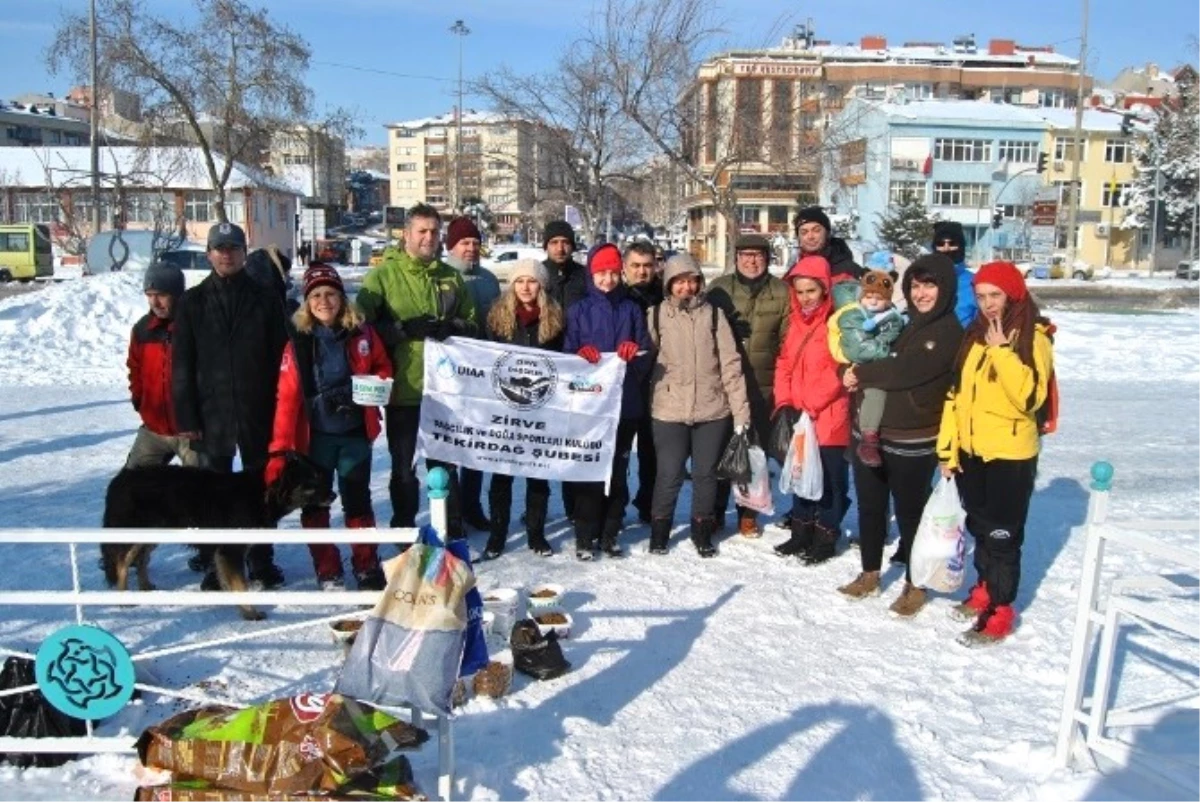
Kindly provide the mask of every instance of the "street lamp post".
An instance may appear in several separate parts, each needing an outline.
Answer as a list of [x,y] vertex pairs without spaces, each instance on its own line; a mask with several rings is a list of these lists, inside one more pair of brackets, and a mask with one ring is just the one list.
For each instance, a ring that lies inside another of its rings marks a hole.
[[91,212],[91,233],[93,237],[99,233],[101,225],[100,194],[99,184],[100,176],[98,141],[99,132],[98,87],[98,57],[95,0],[90,1],[90,11],[91,105],[89,116],[91,185],[90,190],[92,207]]
[[461,208],[462,200],[462,192],[461,188],[462,170],[461,166],[463,150],[462,141],[463,89],[463,43],[470,30],[465,24],[463,20],[460,19],[448,30],[459,37],[458,90],[456,130],[455,185],[455,208]]

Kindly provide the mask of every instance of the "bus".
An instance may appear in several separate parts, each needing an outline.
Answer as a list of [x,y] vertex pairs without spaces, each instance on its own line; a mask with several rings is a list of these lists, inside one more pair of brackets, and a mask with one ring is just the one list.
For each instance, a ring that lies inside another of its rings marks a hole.
[[26,282],[39,278],[51,278],[53,274],[53,258],[49,227],[45,224],[20,223],[16,224],[0,224],[0,283],[5,283],[15,280]]

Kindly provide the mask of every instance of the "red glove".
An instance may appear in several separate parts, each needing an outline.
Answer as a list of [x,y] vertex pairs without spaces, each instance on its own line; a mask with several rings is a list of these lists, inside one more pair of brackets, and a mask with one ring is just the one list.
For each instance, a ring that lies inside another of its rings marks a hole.
[[286,463],[286,458],[282,456],[277,456],[269,458],[264,475],[265,484],[269,486],[274,484],[282,474]]
[[617,348],[616,352],[619,358],[627,362],[631,361],[637,354],[639,350],[638,344],[633,341],[623,341]]
[[585,345],[577,351],[577,355],[584,359],[590,363],[595,364],[599,362],[601,355],[599,351],[592,345]]

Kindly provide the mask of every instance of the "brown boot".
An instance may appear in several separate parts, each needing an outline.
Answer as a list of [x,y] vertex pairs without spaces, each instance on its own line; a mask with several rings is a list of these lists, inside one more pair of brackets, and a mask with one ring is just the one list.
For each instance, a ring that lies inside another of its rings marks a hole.
[[901,593],[890,606],[889,610],[893,615],[903,618],[911,618],[919,613],[926,603],[926,592],[922,589],[911,585],[906,582]]
[[880,594],[880,572],[874,571],[872,572],[862,572],[851,582],[838,588],[839,592],[853,600],[860,600]]
[[756,517],[753,513],[746,515],[742,515],[739,519],[739,532],[742,537],[753,539],[762,537],[762,530],[758,527]]

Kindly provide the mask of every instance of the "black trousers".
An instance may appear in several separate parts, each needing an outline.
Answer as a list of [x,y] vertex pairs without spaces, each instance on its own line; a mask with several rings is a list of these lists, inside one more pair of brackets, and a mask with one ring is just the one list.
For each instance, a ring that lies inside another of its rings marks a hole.
[[468,468],[462,466],[459,470],[459,480],[461,495],[461,506],[464,513],[473,512],[483,515],[481,502],[483,479],[483,472]]
[[[387,406],[385,414],[387,444],[392,463],[389,491],[393,511],[390,523],[391,528],[414,528],[420,501],[420,484],[414,462],[420,415],[420,406]],[[459,505],[460,494],[457,470],[454,465],[435,460],[426,460],[426,468],[443,467],[449,475],[449,494],[447,500],[447,538],[463,538],[462,518]]]
[[976,541],[974,564],[980,580],[986,582],[992,606],[1008,606],[1015,601],[1019,585],[1021,550],[1023,543],[1027,516],[1036,474],[1037,457],[1026,460],[986,460],[960,452],[961,472],[958,476],[958,486],[967,515],[966,526]]
[[605,548],[614,545],[621,530],[625,508],[629,501],[627,473],[632,443],[637,430],[637,420],[623,419],[618,426],[613,460],[610,473],[609,492],[605,494],[603,482],[588,482],[572,483],[574,488],[574,523],[577,550],[589,550],[595,547],[598,537]]
[[823,473],[823,496],[818,500],[803,499],[793,494],[792,520],[812,522],[834,533],[840,533],[840,526],[849,505],[849,467],[845,459],[845,446],[820,446],[819,450]]
[[673,520],[678,496],[683,484],[687,461],[691,457],[692,493],[691,519],[712,517],[717,487],[716,467],[732,433],[732,416],[719,419],[692,425],[657,420],[653,421],[654,440],[658,458],[658,473],[656,478],[651,512],[653,519]]
[[652,421],[648,412],[638,422],[636,442],[636,449],[638,465],[638,489],[632,504],[641,512],[649,514],[651,507],[657,471],[657,453],[655,448]]
[[[853,474],[858,506],[858,522],[861,564],[864,572],[880,571],[888,526],[889,499],[894,510],[900,535],[900,553],[906,555],[910,553],[924,507],[931,493],[933,476],[937,468],[937,457],[931,443],[927,454],[898,454],[888,448],[912,448],[911,443],[896,447],[884,440],[881,444],[882,466],[875,468],[865,466],[855,458],[853,464]],[[912,579],[906,568],[906,580]]]

